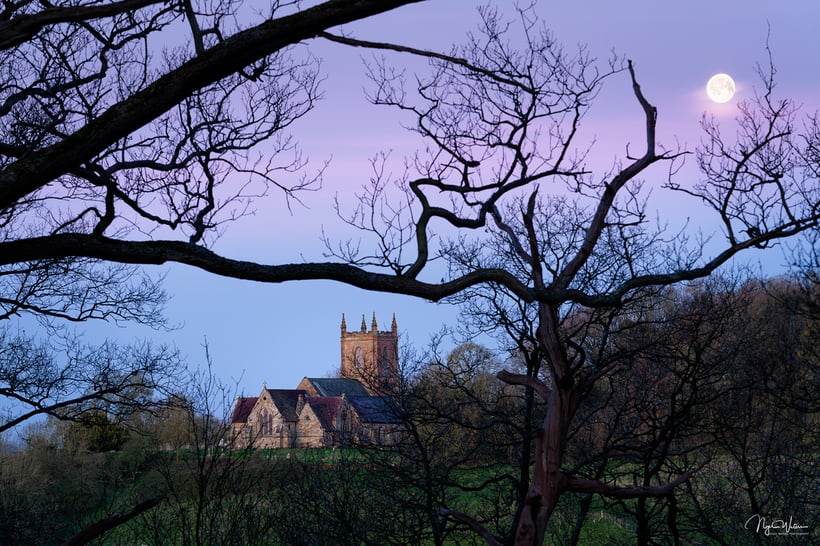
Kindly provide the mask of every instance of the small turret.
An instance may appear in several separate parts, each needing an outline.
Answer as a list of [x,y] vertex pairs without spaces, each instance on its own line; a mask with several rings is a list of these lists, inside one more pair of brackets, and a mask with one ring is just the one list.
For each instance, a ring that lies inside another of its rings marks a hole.
[[346,321],[344,313],[342,313],[341,324],[341,332],[343,336],[347,331],[347,328]]
[[366,333],[367,330],[366,327],[365,315],[363,313],[362,318],[361,327],[361,331],[362,333]]
[[371,326],[371,331],[373,332],[377,332],[377,322],[375,312],[373,312]]
[[391,331],[394,335],[397,334],[397,325],[395,313],[393,313],[391,327]]

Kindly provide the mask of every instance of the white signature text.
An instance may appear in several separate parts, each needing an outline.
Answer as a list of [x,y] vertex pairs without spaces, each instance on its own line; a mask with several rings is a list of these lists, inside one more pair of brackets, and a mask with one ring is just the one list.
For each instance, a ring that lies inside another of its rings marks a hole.
[[809,535],[808,525],[802,525],[793,521],[791,515],[788,520],[775,518],[771,519],[765,517],[758,514],[756,514],[747,519],[744,527],[758,533],[762,533],[766,536],[791,535]]

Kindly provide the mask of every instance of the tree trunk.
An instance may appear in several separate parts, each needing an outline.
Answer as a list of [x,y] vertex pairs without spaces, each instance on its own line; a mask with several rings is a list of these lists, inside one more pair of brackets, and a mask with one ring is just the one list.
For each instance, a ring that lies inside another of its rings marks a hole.
[[592,494],[586,494],[580,502],[579,512],[576,520],[576,524],[569,542],[570,546],[577,546],[579,543],[582,528],[590,509],[593,496]]
[[645,546],[649,544],[650,535],[651,535],[649,527],[649,520],[646,507],[646,498],[637,498],[637,506],[635,514],[637,527],[636,532],[636,540],[637,546]]
[[519,518],[514,545],[519,546],[534,546],[543,544],[547,525],[562,493],[563,477],[561,466],[567,432],[574,410],[574,382],[571,377],[566,352],[560,340],[558,314],[557,308],[544,304],[540,304],[538,334],[539,342],[547,356],[551,379],[550,390],[547,399],[547,413],[541,427],[536,436],[535,451],[535,463],[531,485],[523,509]]

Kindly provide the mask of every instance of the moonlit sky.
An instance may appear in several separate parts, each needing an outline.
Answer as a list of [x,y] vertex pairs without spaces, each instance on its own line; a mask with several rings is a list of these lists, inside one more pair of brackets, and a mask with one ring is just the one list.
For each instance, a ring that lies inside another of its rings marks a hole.
[[[646,0],[558,2],[542,0],[537,10],[567,50],[585,42],[593,56],[605,61],[613,50],[633,60],[644,94],[659,109],[658,134],[661,142],[692,147],[700,140],[699,121],[704,112],[714,113],[727,127],[739,100],[750,98],[757,81],[755,63],[768,63],[765,47],[768,32],[777,72],[777,95],[794,99],[808,110],[820,109],[820,32],[820,2],[794,0],[777,5],[769,1],[696,1],[669,3]],[[119,328],[88,323],[80,328],[90,340],[105,335],[123,340],[150,337],[175,343],[193,366],[204,362],[203,342],[207,339],[216,374],[229,383],[236,381],[239,392],[256,396],[265,380],[269,387],[294,388],[302,376],[324,376],[339,365],[339,322],[344,311],[350,329],[357,328],[363,314],[377,313],[380,329],[387,329],[394,311],[404,340],[423,346],[431,333],[456,320],[457,309],[400,296],[378,294],[328,282],[304,282],[270,285],[221,278],[186,267],[168,266],[149,270],[166,276],[164,285],[172,299],[166,309],[169,322],[180,327],[170,332],[157,332],[130,325]],[[323,61],[325,99],[293,129],[313,167],[331,158],[320,192],[303,196],[305,207],[295,206],[290,213],[274,191],[258,208],[257,214],[230,226],[214,248],[228,256],[268,263],[308,260],[322,261],[321,226],[335,234],[339,228],[329,205],[334,195],[351,196],[370,176],[369,158],[388,149],[398,158],[419,144],[392,111],[370,106],[364,98],[363,52],[319,41],[309,45]],[[432,0],[346,27],[346,31],[360,38],[447,50],[477,24],[477,2]],[[590,165],[604,171],[617,154],[623,157],[626,143],[642,144],[642,114],[630,91],[626,73],[609,81],[586,123],[598,140]],[[721,105],[709,101],[704,88],[710,75],[725,71],[736,81],[737,93],[729,103]],[[700,208],[677,197],[674,206],[658,197],[662,213],[680,222]],[[764,258],[769,273],[785,261],[776,249]],[[398,66],[408,58],[391,57]]]

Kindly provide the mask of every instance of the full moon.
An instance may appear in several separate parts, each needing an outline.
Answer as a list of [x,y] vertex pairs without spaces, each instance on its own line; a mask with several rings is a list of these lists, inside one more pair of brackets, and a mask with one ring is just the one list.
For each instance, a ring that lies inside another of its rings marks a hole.
[[735,84],[733,79],[727,74],[720,73],[715,75],[710,78],[707,84],[706,89],[708,95],[711,100],[717,103],[726,103],[734,96],[735,90]]

